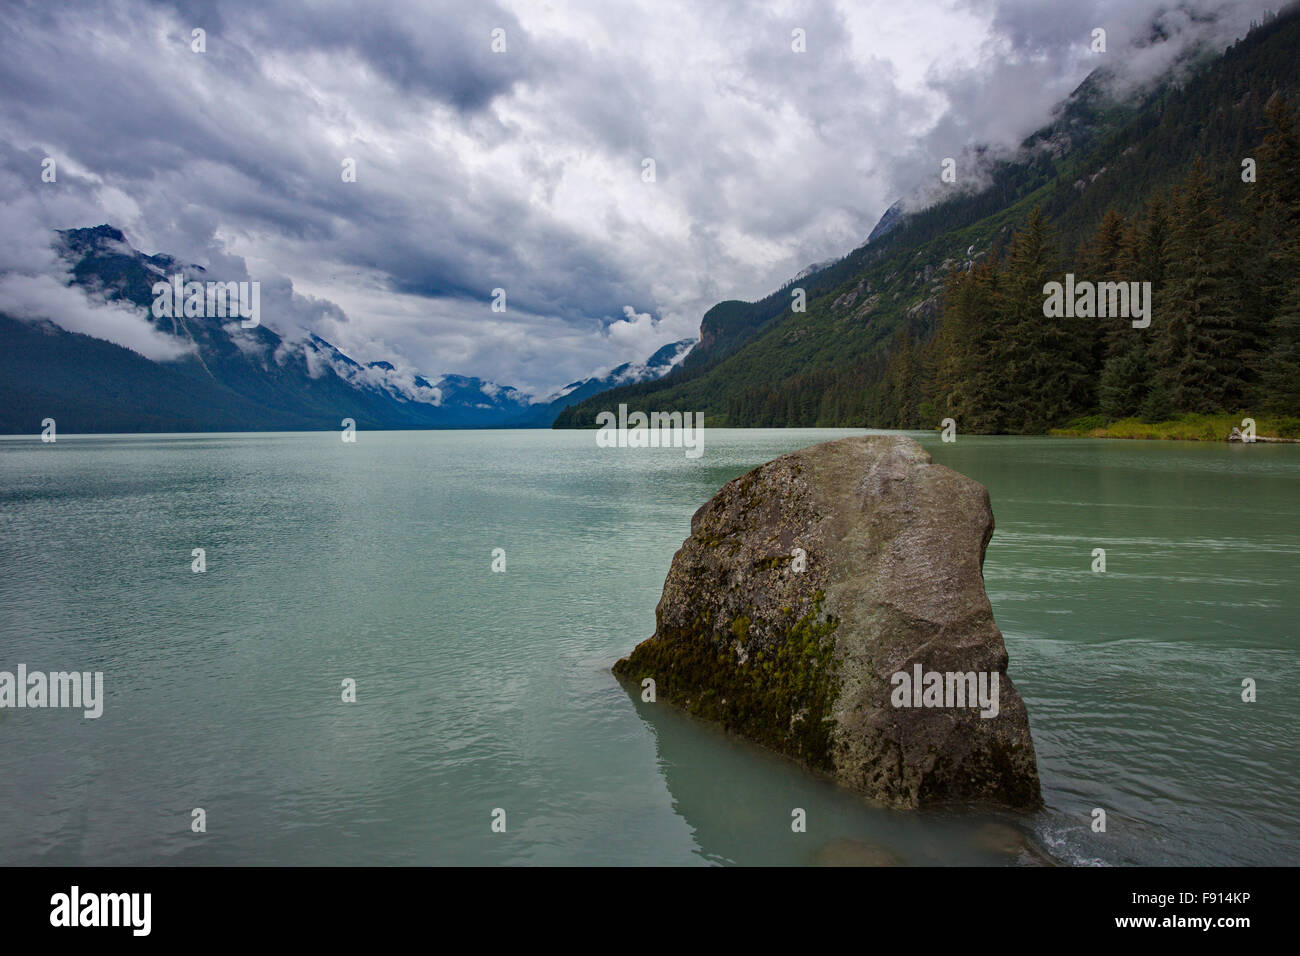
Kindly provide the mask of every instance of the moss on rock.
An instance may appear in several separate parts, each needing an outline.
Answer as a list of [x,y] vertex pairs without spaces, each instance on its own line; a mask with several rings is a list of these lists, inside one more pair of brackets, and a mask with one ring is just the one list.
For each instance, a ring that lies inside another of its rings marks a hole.
[[[657,693],[696,716],[708,719],[823,772],[832,770],[830,714],[837,695],[833,635],[839,621],[822,613],[824,592],[817,592],[807,613],[777,632],[776,637],[742,660],[725,637],[708,627],[663,632],[639,645],[629,657],[616,663],[613,673],[621,679],[638,682],[647,677],[655,680]],[[751,628],[748,617],[737,618],[726,632],[742,642]]]

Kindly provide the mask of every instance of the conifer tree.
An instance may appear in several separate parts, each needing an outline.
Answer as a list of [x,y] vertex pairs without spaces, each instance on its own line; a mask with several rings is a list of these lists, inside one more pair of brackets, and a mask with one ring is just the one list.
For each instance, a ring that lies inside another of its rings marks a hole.
[[[1133,262],[1138,233],[1112,208],[1103,217],[1092,239],[1084,248],[1080,257],[1080,279],[1093,282],[1116,281],[1131,281],[1135,270]],[[1090,348],[1088,378],[1089,382],[1095,381],[1112,353],[1120,350],[1131,341],[1126,320],[1112,316],[1098,317],[1091,320]]]
[[1199,161],[1177,192],[1174,222],[1170,237],[1169,276],[1157,312],[1153,310],[1152,323],[1161,322],[1155,353],[1160,369],[1158,377],[1177,411],[1209,413],[1238,407],[1245,401],[1246,339],[1243,319],[1232,306],[1233,281],[1230,242],[1204,167]]
[[1039,208],[1035,208],[1025,225],[1012,239],[997,299],[997,326],[1006,359],[998,396],[1004,408],[1009,431],[1040,433],[1080,413],[1088,404],[1092,319],[1047,318],[1044,314],[1044,286],[1048,281],[1060,279],[1058,254],[1048,225]]
[[1269,243],[1262,258],[1268,270],[1263,281],[1269,296],[1269,321],[1264,334],[1259,391],[1256,396],[1263,410],[1300,416],[1300,134],[1294,114],[1279,94],[1273,94],[1265,108],[1270,129],[1260,149],[1258,220]]
[[934,381],[930,391],[930,405],[947,417],[954,417],[963,429],[975,432],[994,432],[1006,429],[1000,390],[1002,386],[997,348],[999,336],[994,305],[999,264],[993,255],[966,273],[954,272],[949,277],[942,325],[936,349]]

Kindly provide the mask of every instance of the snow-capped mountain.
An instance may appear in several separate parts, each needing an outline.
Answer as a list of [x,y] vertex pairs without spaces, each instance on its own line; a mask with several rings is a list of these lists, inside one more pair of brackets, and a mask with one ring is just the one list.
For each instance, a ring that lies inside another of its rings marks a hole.
[[624,363],[611,370],[608,374],[571,383],[549,398],[531,407],[525,416],[519,420],[518,424],[550,424],[563,409],[584,399],[615,387],[659,379],[668,374],[684,360],[696,343],[697,339],[684,339],[663,346],[643,363],[635,362]]
[[[362,429],[545,426],[567,405],[610,387],[665,375],[689,350],[690,341],[665,346],[645,363],[625,363],[602,377],[575,382],[560,394],[535,403],[520,390],[474,377],[449,374],[434,379],[390,360],[361,363],[312,332],[289,336],[230,312],[218,318],[202,308],[187,316],[179,293],[174,307],[156,315],[154,285],[182,276],[181,282],[239,281],[248,277],[211,276],[202,266],[183,263],[168,255],[148,255],[131,247],[121,230],[105,225],[59,232],[54,245],[68,265],[70,280],[108,320],[129,310],[133,325],[167,353],[170,361],[154,361],[84,322],[78,332],[44,314],[0,315],[0,431],[36,432],[45,417],[55,418],[62,432],[334,429],[349,417]],[[284,290],[260,302],[263,308],[285,307]],[[146,316],[153,331],[138,321]]]

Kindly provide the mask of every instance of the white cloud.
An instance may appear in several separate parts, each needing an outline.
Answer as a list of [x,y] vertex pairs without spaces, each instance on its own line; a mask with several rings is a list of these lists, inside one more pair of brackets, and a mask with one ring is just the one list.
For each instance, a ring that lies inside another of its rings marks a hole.
[[28,320],[47,319],[66,330],[81,333],[121,345],[155,361],[172,361],[193,350],[192,343],[154,329],[142,312],[134,306],[120,302],[105,302],[88,295],[78,287],[68,286],[51,276],[0,275],[0,311],[16,318]]
[[[15,197],[6,206],[5,228],[0,233],[0,312],[27,321],[48,320],[65,329],[119,344],[155,361],[172,361],[192,351],[192,344],[154,328],[145,312],[130,303],[107,301],[72,283],[67,263],[57,255],[51,244],[56,238],[51,226],[82,225],[98,214],[97,204],[74,191],[61,190],[57,185],[40,183],[38,175],[32,176],[38,186],[25,190],[12,172],[0,171],[0,195]],[[76,181],[73,173],[63,170],[64,184]]]

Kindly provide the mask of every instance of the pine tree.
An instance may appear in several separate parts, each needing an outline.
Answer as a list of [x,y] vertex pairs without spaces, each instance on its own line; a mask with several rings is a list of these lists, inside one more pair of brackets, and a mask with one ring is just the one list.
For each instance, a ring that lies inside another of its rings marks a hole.
[[1051,318],[1044,316],[1044,285],[1050,280],[1060,278],[1058,256],[1050,230],[1041,212],[1036,207],[1022,230],[1013,237],[1008,253],[1006,268],[997,299],[998,326],[1006,346],[1002,402],[1007,406],[1008,430],[1039,434],[1088,408],[1093,326],[1090,320]]
[[1294,416],[1300,415],[1300,276],[1293,280],[1290,292],[1269,326],[1270,348],[1265,358],[1261,377],[1265,395],[1261,403],[1264,410]]
[[1155,353],[1160,366],[1159,381],[1178,412],[1214,412],[1240,407],[1247,391],[1244,323],[1233,307],[1232,248],[1204,167],[1198,162],[1177,193],[1175,218],[1169,244],[1169,277],[1157,313],[1153,308],[1152,323],[1161,322]]
[[967,273],[953,272],[948,279],[943,317],[933,360],[935,371],[928,397],[929,406],[942,416],[955,418],[963,430],[978,433],[1005,431],[1004,388],[1002,378],[1004,363],[999,351],[1001,341],[994,302],[997,293],[999,264],[993,255]]
[[1292,112],[1279,94],[1274,94],[1265,108],[1270,129],[1260,149],[1257,221],[1271,241],[1262,259],[1268,269],[1262,281],[1270,300],[1267,310],[1270,315],[1262,351],[1260,383],[1256,396],[1263,410],[1300,416],[1300,132]]
[[[1133,277],[1133,257],[1138,235],[1136,227],[1130,227],[1114,209],[1107,211],[1091,241],[1083,249],[1080,259],[1081,279],[1094,282],[1115,281],[1131,281]],[[1111,316],[1092,318],[1088,382],[1094,381],[1112,353],[1122,350],[1118,348],[1131,330],[1127,320]],[[1085,404],[1093,405],[1096,397],[1091,391]]]
[[1101,374],[1098,389],[1099,412],[1107,419],[1112,421],[1138,416],[1150,390],[1150,370],[1145,348],[1140,342],[1135,342],[1128,350],[1114,355],[1107,360]]

